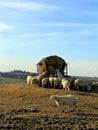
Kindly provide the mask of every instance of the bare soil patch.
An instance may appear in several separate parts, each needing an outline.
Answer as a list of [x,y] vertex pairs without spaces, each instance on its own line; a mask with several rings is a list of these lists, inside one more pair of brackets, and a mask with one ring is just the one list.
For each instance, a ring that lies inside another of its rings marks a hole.
[[58,89],[40,88],[32,86],[33,87],[28,86],[24,83],[16,83],[12,84],[0,84],[0,129],[3,130],[8,130],[6,129],[13,130],[51,130],[79,130],[87,130],[91,129],[92,130],[97,130],[98,128],[98,91],[94,91],[89,93],[85,92],[81,92],[73,91],[71,90],[70,94],[76,95],[78,102],[76,107],[72,107],[68,113],[63,110],[65,109],[58,109],[55,103],[50,103],[49,100],[51,95],[61,95],[68,94],[63,91],[64,90]]

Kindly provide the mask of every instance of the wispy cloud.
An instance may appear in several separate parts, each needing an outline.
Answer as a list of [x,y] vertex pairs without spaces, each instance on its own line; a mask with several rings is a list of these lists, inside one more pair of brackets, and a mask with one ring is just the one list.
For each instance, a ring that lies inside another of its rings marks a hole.
[[10,30],[14,29],[13,28],[13,26],[9,24],[4,23],[0,23],[0,32]]
[[40,3],[36,2],[17,2],[9,1],[11,2],[5,1],[1,2],[0,3],[0,7],[14,8],[19,9],[33,10],[44,10],[42,9],[54,10],[58,9],[58,7],[46,4],[42,3],[38,2]]
[[63,31],[58,31],[60,32],[54,31],[48,32],[44,33],[46,32],[42,33],[44,32],[34,33],[22,33],[18,35],[17,36],[17,37],[21,38],[25,38],[23,39],[28,38],[35,38],[39,37],[37,38],[46,37],[44,38],[51,37],[58,37],[56,36],[61,37],[63,37],[65,39],[70,39],[71,36],[73,38],[78,37],[83,37],[94,36],[98,35],[98,30],[83,29],[79,29],[81,30],[73,30],[69,31],[71,30],[67,31],[69,30],[65,31],[67,30]]
[[33,47],[33,48],[40,44],[42,44],[41,41],[42,40],[33,40],[28,42],[28,43],[24,41],[18,42],[16,42],[12,41],[15,43],[11,43],[11,39],[10,41],[6,42],[2,44],[1,42],[0,44],[0,48],[10,48],[8,49],[13,48],[22,48],[20,47],[24,48],[22,47],[26,48],[24,47],[28,48],[26,47],[30,48],[28,47]]
[[46,33],[48,32],[44,33],[36,33],[28,34],[30,33],[26,34],[27,33],[23,34],[21,34],[18,36],[24,38],[37,37],[48,37],[60,35],[65,34],[61,32],[52,32]]
[[69,66],[70,70],[69,68],[70,72],[69,73],[73,75],[76,75],[77,72],[78,76],[92,76],[90,75],[95,76],[98,72],[98,68],[97,70],[98,62],[97,61],[91,62],[93,61],[90,61],[86,60],[88,61],[83,60],[79,61],[72,61],[74,62],[71,61]]
[[57,22],[45,22],[43,23],[34,23],[31,25],[42,26],[50,26],[63,27],[98,27],[98,24],[94,24],[84,23],[74,23],[68,22],[70,23],[66,22],[60,22],[62,23]]

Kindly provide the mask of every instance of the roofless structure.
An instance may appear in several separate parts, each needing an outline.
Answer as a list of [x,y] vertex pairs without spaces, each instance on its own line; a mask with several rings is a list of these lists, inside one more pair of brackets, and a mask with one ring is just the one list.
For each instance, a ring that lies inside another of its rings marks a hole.
[[49,56],[44,58],[40,61],[37,63],[37,73],[39,74],[45,71],[47,71],[50,76],[52,73],[53,77],[56,73],[56,69],[58,69],[64,76],[64,71],[67,76],[68,72],[67,63],[66,64],[65,60],[58,56],[54,55],[53,56]]

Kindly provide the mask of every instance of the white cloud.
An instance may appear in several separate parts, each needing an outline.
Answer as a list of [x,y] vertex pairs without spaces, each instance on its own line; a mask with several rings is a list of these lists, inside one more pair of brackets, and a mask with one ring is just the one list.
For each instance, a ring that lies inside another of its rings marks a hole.
[[74,23],[68,22],[70,23],[66,22],[46,22],[42,23],[34,23],[31,25],[40,26],[52,26],[56,27],[54,26],[59,27],[96,27],[94,28],[98,27],[98,24],[94,24],[84,23]]
[[94,61],[95,62],[89,61],[75,61],[77,62],[73,61],[75,62],[71,61],[68,67],[69,69],[69,73],[70,75],[81,76],[90,76],[88,77],[98,76],[98,72],[97,65],[98,67],[98,62]]
[[43,10],[41,9],[55,10],[59,8],[55,6],[53,6],[46,4],[35,2],[17,2],[9,1],[11,2],[4,1],[2,2],[0,2],[0,7],[14,8],[19,9],[33,10]]
[[15,48],[24,48],[22,47],[26,48],[24,47],[28,48],[33,47],[33,48],[40,44],[41,44],[41,40],[33,40],[28,42],[24,41],[20,42],[12,42],[10,39],[9,41],[7,40],[8,41],[4,43],[0,43],[0,48],[6,48],[10,49]]
[[13,26],[8,24],[2,23],[0,23],[0,31],[12,30],[13,28]]
[[59,32],[61,31],[57,32],[59,31],[44,32],[34,33],[22,33],[17,36],[20,38],[35,38],[39,37],[37,38],[42,37],[47,37],[45,38],[49,37],[52,37],[61,36],[65,39],[69,39],[69,37],[70,37],[74,38],[78,36],[78,38],[83,37],[91,36],[96,35],[98,34],[97,31],[98,30],[84,29],[78,29],[80,30],[77,29],[75,30],[70,30],[72,31],[69,30],[65,31],[67,30],[63,31]]
[[26,62],[28,61],[22,61],[22,63],[18,60],[19,61],[15,60],[11,61],[10,59],[10,65],[7,61],[3,61],[3,64],[0,64],[0,72],[7,72],[15,70],[20,70],[32,72],[37,72],[37,69],[36,64],[32,64],[32,62],[30,61]]
[[23,34],[21,34],[18,36],[24,38],[37,37],[50,37],[55,36],[59,35],[57,36],[62,35],[66,33],[58,32],[52,32],[46,33],[48,32],[44,33],[34,33],[30,34],[32,33],[28,34],[30,33],[26,34],[27,33]]
[[97,70],[98,69],[94,66],[90,66],[89,68],[88,66],[88,71],[92,72],[96,72]]

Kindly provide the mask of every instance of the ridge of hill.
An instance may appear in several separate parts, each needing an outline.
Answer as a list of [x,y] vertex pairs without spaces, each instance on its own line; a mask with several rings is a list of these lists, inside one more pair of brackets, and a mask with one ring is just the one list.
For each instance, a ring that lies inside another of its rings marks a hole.
[[33,76],[38,75],[36,73],[28,72],[20,70],[13,70],[15,71],[5,72],[0,72],[0,84],[5,83],[18,83],[25,82],[26,77],[29,75]]
[[28,72],[20,70],[12,70],[14,71],[6,72],[0,72],[0,76],[5,77],[13,78],[24,79],[28,76],[27,75],[35,76],[36,74],[37,73]]

